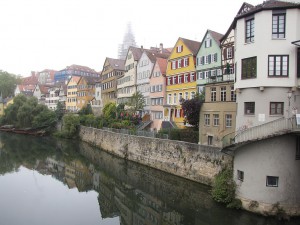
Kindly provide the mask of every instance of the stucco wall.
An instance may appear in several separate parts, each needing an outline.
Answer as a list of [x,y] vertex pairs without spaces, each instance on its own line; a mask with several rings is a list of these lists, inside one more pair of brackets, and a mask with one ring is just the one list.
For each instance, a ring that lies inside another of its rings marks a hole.
[[80,138],[84,141],[94,145],[100,148],[123,158],[133,161],[182,177],[205,184],[211,185],[215,175],[226,166],[230,166],[233,158],[220,152],[219,148],[212,147],[177,141],[152,138],[126,135],[98,129],[80,126]]
[[[236,193],[237,197],[241,199],[243,203],[243,207],[252,211],[264,213],[272,213],[276,208],[277,202],[284,210],[284,211],[290,215],[300,215],[300,181],[299,177],[300,165],[300,160],[295,160],[296,152],[296,136],[292,135],[285,135],[278,137],[256,142],[252,144],[246,145],[237,150],[234,157],[234,178],[237,185],[237,189]],[[266,176],[273,176],[278,177],[278,187],[268,187],[266,184]],[[244,181],[237,180],[237,170],[244,171]]]

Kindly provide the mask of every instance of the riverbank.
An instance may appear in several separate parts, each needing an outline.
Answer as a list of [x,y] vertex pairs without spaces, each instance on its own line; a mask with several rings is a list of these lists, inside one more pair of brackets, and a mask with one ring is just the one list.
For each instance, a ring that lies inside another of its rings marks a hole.
[[120,157],[126,159],[166,172],[188,179],[208,185],[212,185],[215,176],[222,170],[227,167],[232,165],[232,157],[221,152],[219,148],[178,141],[129,135],[88,127],[80,126],[79,135],[81,140],[91,144],[104,150]]

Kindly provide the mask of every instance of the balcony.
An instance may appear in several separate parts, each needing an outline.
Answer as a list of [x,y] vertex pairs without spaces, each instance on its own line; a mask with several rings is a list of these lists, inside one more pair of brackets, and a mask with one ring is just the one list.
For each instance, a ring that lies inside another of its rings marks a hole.
[[212,76],[206,79],[206,83],[214,83],[228,81],[234,81],[234,74],[224,74],[226,75],[216,76]]
[[248,128],[246,127],[236,132],[225,135],[222,140],[222,149],[229,149],[233,150],[242,145],[252,142],[285,134],[293,132],[300,132],[300,126],[296,124],[296,117],[286,118],[283,117],[279,119],[263,124],[253,127]]

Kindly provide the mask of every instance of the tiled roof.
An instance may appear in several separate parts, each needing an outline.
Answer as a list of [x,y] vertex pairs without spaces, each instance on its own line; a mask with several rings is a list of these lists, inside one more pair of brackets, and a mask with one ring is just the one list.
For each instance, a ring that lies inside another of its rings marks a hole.
[[237,18],[241,18],[263,10],[279,9],[294,8],[300,8],[300,3],[283,1],[273,0],[267,0],[269,1],[265,1],[261,4],[254,6],[250,5],[252,4],[245,3],[243,4],[236,17]]
[[128,50],[129,51],[130,49],[133,55],[134,59],[135,60],[139,60],[142,54],[144,49],[131,46],[130,46]]
[[191,40],[183,38],[180,38],[189,49],[193,54],[194,55],[196,55],[200,47],[201,43],[201,42]]
[[224,35],[214,31],[210,30],[208,30],[208,31],[217,43],[219,46],[220,44],[220,40]]
[[49,86],[41,85],[39,85],[39,88],[42,94],[47,94],[48,93],[48,89],[51,88]]
[[38,84],[38,80],[37,77],[33,76],[28,76],[30,77],[25,77],[21,79],[22,84],[25,85],[34,85]]
[[86,66],[82,66],[74,64],[70,65],[72,66],[68,66],[64,69],[63,69],[59,71],[68,70],[75,70],[88,72],[93,73],[97,73],[95,70],[90,68]]
[[149,50],[145,50],[145,52],[152,63],[156,63],[155,62],[157,58],[162,58],[167,59],[170,55],[170,53],[162,53],[164,54],[155,51]]
[[165,75],[166,73],[167,66],[168,60],[164,58],[157,58],[157,62],[160,68],[162,74]]
[[89,84],[94,84],[100,79],[96,77],[92,77],[86,76],[81,78],[84,79],[85,79],[88,85]]
[[120,59],[116,59],[110,58],[107,57],[107,61],[108,60],[111,67],[116,70],[125,70],[125,60]]

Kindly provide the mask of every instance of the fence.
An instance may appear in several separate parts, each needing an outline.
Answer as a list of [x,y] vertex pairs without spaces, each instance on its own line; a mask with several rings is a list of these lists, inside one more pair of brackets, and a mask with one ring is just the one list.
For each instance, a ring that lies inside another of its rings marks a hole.
[[169,139],[169,138],[168,134],[164,134],[158,133],[154,131],[149,131],[137,130],[119,129],[104,127],[101,129],[117,133],[120,133],[130,135],[140,136],[156,138],[165,139]]

